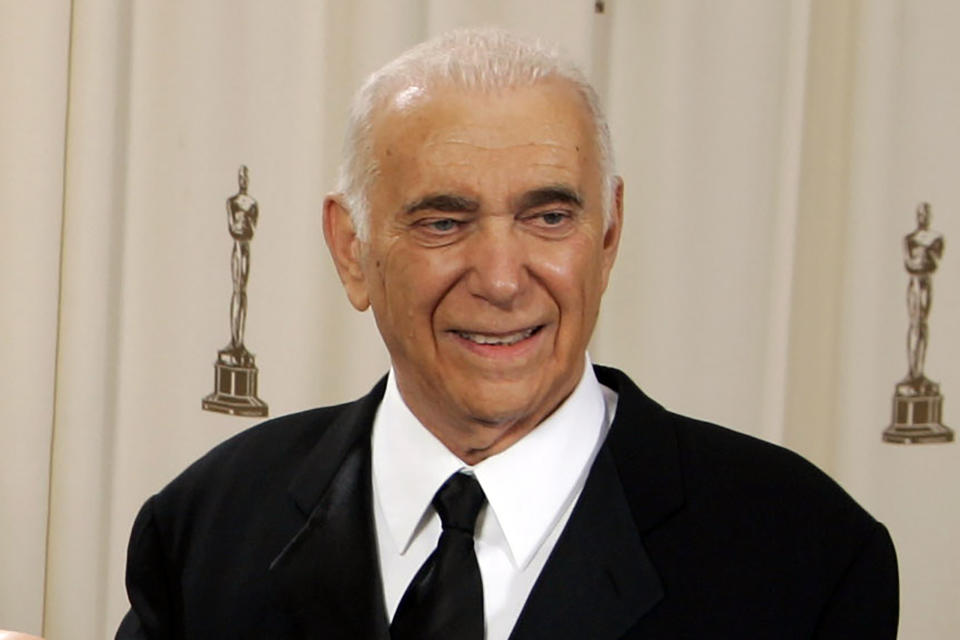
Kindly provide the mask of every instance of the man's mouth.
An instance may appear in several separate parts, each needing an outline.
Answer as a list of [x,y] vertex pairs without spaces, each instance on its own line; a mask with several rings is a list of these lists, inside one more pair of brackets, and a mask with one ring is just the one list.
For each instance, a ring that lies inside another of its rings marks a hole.
[[518,343],[530,337],[539,331],[543,325],[532,327],[514,332],[502,334],[496,334],[461,331],[454,331],[458,336],[473,343],[483,345],[508,346]]

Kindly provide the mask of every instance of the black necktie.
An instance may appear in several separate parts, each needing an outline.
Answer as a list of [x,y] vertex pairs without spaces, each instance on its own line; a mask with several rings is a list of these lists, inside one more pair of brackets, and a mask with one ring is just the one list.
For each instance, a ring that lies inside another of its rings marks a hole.
[[407,588],[400,602],[390,627],[391,640],[483,640],[484,630],[482,581],[474,549],[474,533],[477,516],[486,499],[481,487],[474,476],[455,472],[434,495],[433,504],[441,520],[442,530],[437,547],[421,567]]

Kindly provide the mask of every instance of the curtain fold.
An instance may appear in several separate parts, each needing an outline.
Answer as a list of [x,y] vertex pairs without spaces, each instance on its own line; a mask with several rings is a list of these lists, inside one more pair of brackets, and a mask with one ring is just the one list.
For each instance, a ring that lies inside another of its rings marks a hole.
[[619,167],[625,178],[626,219],[622,246],[594,342],[597,359],[618,363],[639,376],[652,395],[681,410],[779,441],[783,428],[783,385],[790,317],[789,300],[793,268],[793,229],[795,225],[806,61],[808,3],[611,3],[612,44],[609,109]]
[[53,446],[51,450],[51,508],[47,552],[47,582],[43,632],[46,638],[106,637],[107,582],[105,568],[110,542],[107,534],[112,515],[111,485],[116,431],[117,358],[124,331],[120,316],[125,303],[122,289],[123,233],[128,222],[124,206],[128,152],[128,116],[131,93],[130,76],[131,4],[119,2],[75,3],[72,14],[69,101],[66,138],[59,341]]
[[39,631],[42,625],[51,442],[54,413],[53,395],[56,359],[65,126],[67,99],[70,4],[2,2],[0,6],[0,85],[4,89],[0,104],[0,260],[0,385],[3,395],[0,405],[0,618],[0,625]]

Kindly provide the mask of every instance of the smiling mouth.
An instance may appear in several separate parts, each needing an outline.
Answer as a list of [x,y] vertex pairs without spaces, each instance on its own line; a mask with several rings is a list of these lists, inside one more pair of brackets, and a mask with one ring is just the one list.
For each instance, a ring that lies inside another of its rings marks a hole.
[[452,332],[466,340],[481,345],[508,346],[516,344],[530,337],[538,332],[542,329],[543,325],[539,325],[530,328],[510,333],[502,334],[492,334],[460,331],[456,330]]

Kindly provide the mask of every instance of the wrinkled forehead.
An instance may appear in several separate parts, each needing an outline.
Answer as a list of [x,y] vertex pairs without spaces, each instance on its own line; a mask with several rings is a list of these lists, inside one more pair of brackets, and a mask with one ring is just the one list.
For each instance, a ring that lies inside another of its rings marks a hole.
[[379,103],[372,120],[371,142],[374,158],[381,160],[401,143],[407,147],[429,145],[441,140],[450,143],[478,144],[493,149],[509,149],[531,144],[571,145],[579,149],[597,150],[595,126],[587,103],[574,84],[564,79],[549,78],[533,84],[487,90],[461,87],[449,84],[422,85],[408,84],[398,87]]

